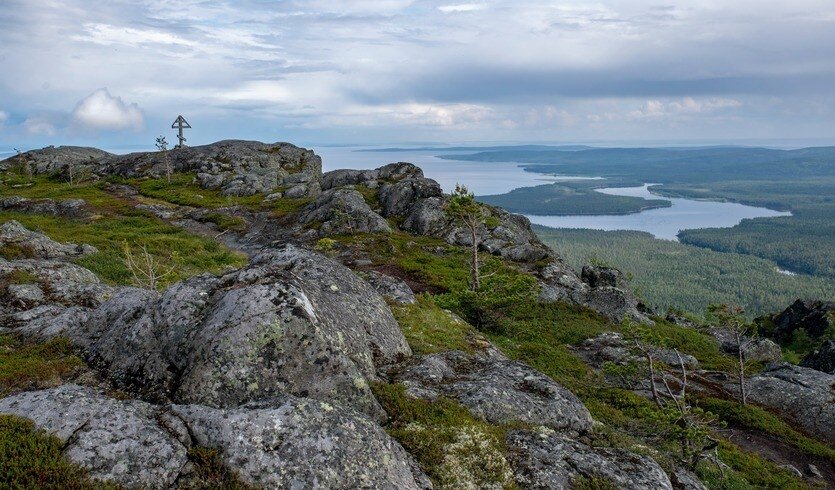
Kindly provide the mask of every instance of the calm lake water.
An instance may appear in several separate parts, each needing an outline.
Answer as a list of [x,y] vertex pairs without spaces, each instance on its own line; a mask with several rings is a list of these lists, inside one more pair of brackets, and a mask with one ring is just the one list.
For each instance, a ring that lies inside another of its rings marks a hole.
[[[556,228],[580,228],[604,230],[636,230],[649,232],[657,238],[675,240],[679,231],[686,229],[714,227],[732,227],[747,218],[785,216],[792,213],[777,211],[735,203],[662,197],[672,203],[671,207],[653,209],[626,215],[593,215],[583,216],[579,215],[557,216],[528,216],[533,223]],[[606,188],[597,190],[606,194],[639,197],[648,199],[659,198],[648,190],[649,184],[639,187],[617,188]]]
[[[412,151],[357,152],[355,148],[315,148],[316,153],[322,156],[325,171],[341,168],[365,169],[378,167],[387,163],[402,161],[414,163],[422,168],[426,176],[437,180],[447,192],[453,190],[457,182],[464,183],[477,195],[499,194],[521,187],[533,186],[556,181],[596,178],[592,177],[563,176],[557,177],[527,172],[516,163],[506,162],[477,162],[444,160],[434,157],[440,152]],[[678,232],[685,229],[713,227],[732,227],[747,218],[784,216],[790,213],[726,202],[672,198],[663,198],[672,202],[672,207],[653,209],[626,215],[604,215],[528,216],[533,223],[556,228],[580,228],[606,230],[636,230],[648,232],[657,238],[675,240]],[[617,188],[604,188],[597,191],[609,194],[654,199],[660,198],[648,192],[649,184],[639,187]]]

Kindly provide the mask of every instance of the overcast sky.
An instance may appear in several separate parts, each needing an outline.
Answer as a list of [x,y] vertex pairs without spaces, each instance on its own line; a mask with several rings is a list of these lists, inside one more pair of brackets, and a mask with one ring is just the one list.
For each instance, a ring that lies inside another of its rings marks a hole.
[[835,144],[835,0],[734,0],[468,1],[460,2],[395,0],[225,1],[174,0],[170,1],[0,0],[0,147],[87,144],[108,147],[151,145],[156,134],[174,135],[169,125],[180,112],[192,125],[190,144],[230,137],[311,144],[500,141],[779,141],[797,139]]

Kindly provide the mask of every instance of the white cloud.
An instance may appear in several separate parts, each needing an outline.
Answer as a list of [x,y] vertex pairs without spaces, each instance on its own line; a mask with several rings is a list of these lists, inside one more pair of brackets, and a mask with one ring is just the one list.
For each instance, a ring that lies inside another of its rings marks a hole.
[[640,108],[629,112],[628,117],[633,119],[657,118],[681,115],[710,114],[724,110],[737,108],[742,106],[741,102],[735,99],[719,98],[710,98],[698,100],[691,97],[685,97],[680,99],[667,102],[655,99],[644,102]]
[[9,114],[6,112],[2,110],[0,110],[0,126],[1,128],[4,124],[9,118]]
[[167,44],[189,46],[195,46],[196,43],[173,34],[162,31],[147,29],[139,29],[128,27],[122,27],[106,24],[88,23],[84,25],[85,34],[72,36],[72,40],[85,41],[103,45],[118,44],[134,45],[143,44]]
[[28,134],[34,136],[52,136],[56,134],[57,130],[54,124],[48,120],[38,116],[31,116],[24,121],[23,126]]
[[122,130],[140,130],[144,125],[144,116],[136,103],[127,104],[119,96],[112,96],[106,88],[101,88],[79,102],[71,114],[71,118],[74,124],[84,128],[115,131]]
[[484,7],[478,4],[459,4],[457,5],[449,5],[439,6],[438,10],[445,13],[470,12],[480,10]]

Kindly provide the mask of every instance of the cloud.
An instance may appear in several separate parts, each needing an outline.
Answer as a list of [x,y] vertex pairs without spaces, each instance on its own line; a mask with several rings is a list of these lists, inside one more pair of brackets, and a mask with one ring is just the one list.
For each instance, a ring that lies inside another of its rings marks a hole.
[[9,118],[9,114],[6,112],[2,110],[0,110],[0,127],[2,127]]
[[30,116],[23,122],[23,126],[27,134],[34,136],[53,136],[57,133],[57,129],[54,123],[49,120],[39,116]]
[[438,10],[445,13],[470,12],[480,10],[484,7],[478,4],[459,4],[457,5],[449,5],[439,6]]
[[73,124],[83,128],[98,130],[114,131],[129,130],[141,130],[144,126],[144,116],[136,103],[127,104],[120,97],[111,95],[107,88],[101,88],[80,101],[72,112],[71,117]]
[[658,118],[682,115],[692,115],[713,113],[725,110],[740,108],[743,104],[739,101],[734,99],[720,98],[710,98],[697,100],[691,97],[684,97],[684,98],[670,101],[652,100],[648,100],[642,104],[640,108],[630,112],[628,116],[632,119]]

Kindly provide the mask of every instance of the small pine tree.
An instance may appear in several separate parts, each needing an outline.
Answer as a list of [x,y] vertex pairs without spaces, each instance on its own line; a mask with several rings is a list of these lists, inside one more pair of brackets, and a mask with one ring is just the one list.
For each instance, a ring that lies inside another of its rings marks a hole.
[[470,288],[473,291],[477,291],[480,287],[481,280],[480,271],[480,265],[478,253],[480,242],[478,232],[485,223],[487,215],[482,205],[475,201],[474,196],[466,187],[457,183],[455,190],[452,194],[446,206],[446,213],[458,223],[466,227],[470,233],[471,239],[471,252],[472,254],[470,268],[471,275]]
[[171,165],[168,146],[167,139],[163,136],[158,136],[155,141],[155,146],[159,152],[161,152],[163,157],[165,172],[168,185],[171,183],[171,176],[173,171]]

